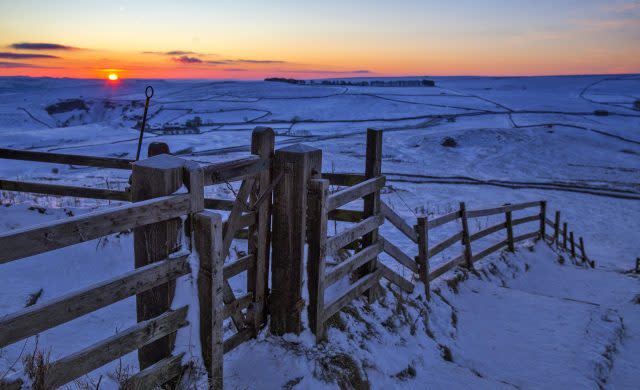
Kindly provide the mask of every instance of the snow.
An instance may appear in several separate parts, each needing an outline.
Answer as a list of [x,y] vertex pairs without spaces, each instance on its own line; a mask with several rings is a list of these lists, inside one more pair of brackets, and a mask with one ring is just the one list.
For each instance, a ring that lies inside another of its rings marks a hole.
[[[493,255],[480,262],[480,275],[465,275],[454,293],[445,282],[461,272],[447,274],[432,287],[440,291],[425,305],[420,283],[411,297],[385,290],[382,304],[368,305],[358,300],[329,330],[329,342],[316,347],[308,330],[299,336],[273,337],[266,331],[225,356],[225,382],[229,388],[327,388],[336,388],[356,377],[376,388],[635,388],[640,365],[640,306],[634,301],[640,293],[638,277],[629,272],[640,253],[640,133],[640,112],[632,108],[640,86],[639,75],[513,78],[435,77],[435,88],[307,86],[262,82],[123,80],[116,88],[98,80],[0,78],[0,147],[129,158],[135,155],[138,133],[133,127],[141,115],[144,86],[152,84],[156,92],[150,104],[150,122],[154,129],[184,125],[198,115],[202,119],[201,134],[163,135],[145,132],[145,143],[163,141],[182,157],[206,163],[247,155],[251,129],[262,124],[277,130],[277,147],[302,142],[323,149],[323,172],[364,172],[365,128],[384,128],[383,171],[388,177],[383,200],[408,221],[424,210],[431,218],[455,210],[463,200],[469,209],[547,199],[549,216],[559,209],[572,230],[584,237],[587,254],[598,263],[595,270],[557,261],[558,253],[539,243],[530,250],[522,246],[516,254]],[[2,265],[0,275],[0,315],[21,309],[29,295],[43,288],[42,302],[133,269],[131,234],[120,234]],[[41,334],[37,344],[50,350],[53,358],[66,355],[135,323],[135,300],[128,299]],[[0,210],[0,233],[118,203],[3,192]],[[18,161],[0,160],[0,178],[124,189],[130,172]],[[19,354],[32,352],[36,341],[32,338],[0,350],[0,374],[20,370]],[[198,355],[196,313],[190,310],[191,327],[180,331],[177,346],[190,359]],[[82,99],[89,109],[49,115],[45,107],[69,99]],[[381,233],[413,257],[417,248],[387,223]],[[175,306],[187,303],[193,294],[194,278],[180,278]],[[459,231],[459,224],[451,223],[430,232],[431,245]],[[104,375],[100,388],[113,388],[116,382],[108,376],[121,362],[115,362],[91,374],[92,379]],[[473,232],[502,221],[496,216],[470,221]],[[461,249],[455,246],[432,259],[432,268],[457,255]],[[222,185],[207,190],[216,197],[232,199],[232,191]],[[246,283],[241,275],[231,280],[236,296],[244,293]],[[384,255],[380,260],[407,277],[413,275]],[[473,245],[475,252],[503,238],[497,235]],[[134,373],[138,364],[134,353],[121,360]],[[459,144],[454,149],[440,146],[444,137],[452,137]],[[536,222],[520,226],[516,234],[534,231]],[[330,233],[346,228],[346,224],[329,225]],[[594,110],[608,110],[609,116],[595,116]],[[514,213],[514,218],[533,214],[530,210]],[[447,347],[454,361],[442,359]],[[238,251],[246,250],[242,243],[234,244]],[[45,207],[42,214],[30,205]],[[353,356],[353,365],[343,355]]]

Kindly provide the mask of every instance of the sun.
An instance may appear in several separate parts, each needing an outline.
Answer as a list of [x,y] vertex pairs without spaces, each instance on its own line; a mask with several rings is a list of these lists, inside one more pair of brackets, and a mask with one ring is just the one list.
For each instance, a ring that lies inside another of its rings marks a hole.
[[119,79],[118,75],[115,73],[111,73],[108,75],[108,79],[111,81],[115,81]]

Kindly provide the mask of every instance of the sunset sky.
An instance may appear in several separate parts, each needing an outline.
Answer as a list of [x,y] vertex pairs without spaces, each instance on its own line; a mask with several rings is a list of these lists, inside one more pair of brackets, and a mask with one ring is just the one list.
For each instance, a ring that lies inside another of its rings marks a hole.
[[123,78],[223,78],[256,79],[268,76],[305,78],[364,76],[449,75],[520,75],[640,73],[640,1],[554,0],[432,0],[340,0],[306,1],[302,0],[132,1],[4,1],[0,2],[0,76],[17,75],[90,78],[105,78],[112,72]]

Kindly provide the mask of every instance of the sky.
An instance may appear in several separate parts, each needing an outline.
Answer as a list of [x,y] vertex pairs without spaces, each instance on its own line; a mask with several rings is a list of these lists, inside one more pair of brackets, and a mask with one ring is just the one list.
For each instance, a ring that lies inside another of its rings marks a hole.
[[113,73],[122,78],[177,78],[260,79],[266,77],[309,78],[444,75],[489,75],[493,76],[640,73],[640,0],[385,0],[288,0],[130,1],[58,0],[54,1],[0,0],[0,76],[18,75],[86,78],[104,78]]

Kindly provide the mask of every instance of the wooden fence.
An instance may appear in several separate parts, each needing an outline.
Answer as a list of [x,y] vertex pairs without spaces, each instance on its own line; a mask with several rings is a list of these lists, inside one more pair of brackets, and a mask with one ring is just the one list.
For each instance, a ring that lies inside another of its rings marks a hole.
[[[274,151],[274,132],[267,128],[256,128],[252,136],[252,156],[203,166],[165,154],[155,155],[169,150],[166,145],[150,145],[150,159],[137,162],[125,160],[0,149],[1,158],[132,170],[131,188],[121,191],[2,180],[0,188],[9,191],[33,192],[53,195],[129,201],[133,203],[16,231],[0,234],[0,264],[51,251],[129,229],[134,229],[135,270],[120,276],[4,316],[0,321],[0,348],[135,295],[138,324],[113,336],[50,364],[42,384],[47,388],[60,386],[137,349],[141,370],[127,381],[126,388],[148,388],[171,381],[182,373],[182,356],[172,354],[176,331],[187,325],[188,306],[171,311],[176,279],[191,272],[188,260],[189,253],[180,242],[181,216],[187,215],[187,233],[193,240],[192,245],[198,253],[198,299],[202,356],[213,388],[222,388],[223,354],[255,335],[266,323],[266,304],[270,247],[271,179],[271,168]],[[242,181],[235,200],[204,199],[204,187],[223,183],[230,186],[233,181]],[[235,237],[248,240],[248,254],[225,265],[231,244]],[[246,272],[247,293],[236,298],[228,279]],[[230,317],[237,333],[223,340],[223,321]],[[8,381],[0,381],[0,388],[19,388],[22,380]],[[221,215],[204,208],[229,211],[227,219],[223,223]],[[175,193],[184,183],[190,193]]]
[[[185,229],[199,260],[197,276],[201,350],[212,388],[222,388],[223,355],[257,334],[270,320],[270,331],[275,334],[301,331],[303,273],[306,256],[309,324],[318,341],[325,337],[325,322],[354,299],[364,294],[371,303],[375,299],[381,277],[410,294],[419,280],[424,286],[427,300],[430,296],[430,282],[460,264],[471,269],[475,262],[505,247],[513,251],[516,241],[544,237],[577,257],[576,245],[581,252],[582,261],[594,265],[586,256],[582,237],[577,244],[557,211],[553,222],[547,218],[546,202],[540,201],[469,211],[463,202],[457,211],[432,219],[421,215],[409,224],[380,198],[386,179],[382,172],[382,131],[368,130],[364,174],[322,173],[322,151],[303,145],[294,145],[274,151],[274,130],[259,127],[252,132],[251,156],[204,166],[169,155],[167,145],[150,145],[149,160],[137,161],[0,149],[0,158],[132,170],[131,187],[123,191],[0,180],[0,189],[134,202],[84,215],[0,235],[0,264],[127,230],[134,229],[135,271],[0,318],[0,348],[136,294],[137,325],[53,363],[46,377],[46,385],[59,386],[136,349],[142,371],[130,378],[130,385],[145,388],[170,381],[182,372],[182,356],[173,352],[175,332],[186,325],[188,307],[170,310],[176,279],[191,272],[184,243],[180,243],[183,216],[187,216]],[[415,246],[417,255],[412,257],[378,229],[387,221]],[[430,231],[458,221],[462,230],[437,243],[430,244]],[[504,215],[504,221],[471,234],[469,219]],[[459,242],[462,252],[431,271],[431,259]],[[235,200],[205,197],[206,186],[225,185],[234,192]],[[231,260],[229,254],[233,240],[246,240],[247,250]],[[334,235],[327,236],[330,219],[347,227]],[[514,236],[515,226],[536,223],[535,230]],[[506,237],[484,248],[475,248],[501,231]],[[231,280],[243,276],[244,292],[233,291]],[[393,268],[378,258],[384,253],[397,263]],[[534,209],[536,214],[512,217],[514,212]],[[350,203],[362,200],[362,209],[344,208]],[[16,388],[20,382],[3,382],[0,387]],[[328,256],[341,260],[337,265],[326,265]],[[189,193],[176,193],[185,184]],[[410,278],[396,269],[407,269]],[[342,283],[351,275],[351,283]],[[337,294],[326,296],[330,289]],[[331,193],[330,186],[339,188]]]

